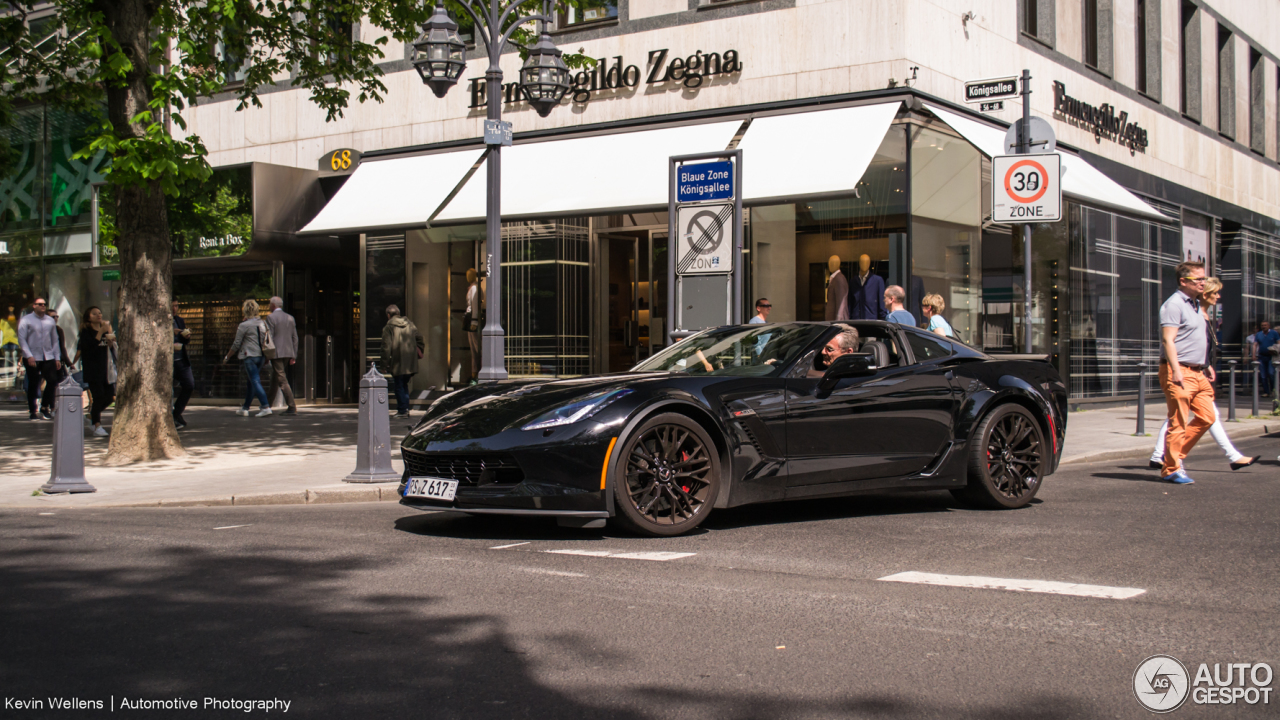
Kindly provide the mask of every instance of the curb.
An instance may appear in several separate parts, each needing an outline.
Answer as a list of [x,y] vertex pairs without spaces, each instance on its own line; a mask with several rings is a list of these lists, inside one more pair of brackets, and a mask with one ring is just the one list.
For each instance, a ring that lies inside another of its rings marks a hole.
[[[1059,466],[1118,460],[1145,459],[1149,457],[1154,446],[1154,438],[1150,446],[1143,448],[1137,448],[1097,452],[1061,460]],[[1231,439],[1247,439],[1270,434],[1269,426],[1265,424],[1260,424],[1248,427],[1241,427],[1235,432],[1229,432],[1232,426],[1228,425],[1228,434]]]
[[[170,508],[285,505],[358,503],[369,502],[398,502],[400,498],[398,491],[399,483],[389,486],[311,489],[286,492],[248,494],[216,497],[149,500],[136,502],[71,506],[81,508],[118,508],[161,507]],[[9,506],[26,508],[31,506]]]

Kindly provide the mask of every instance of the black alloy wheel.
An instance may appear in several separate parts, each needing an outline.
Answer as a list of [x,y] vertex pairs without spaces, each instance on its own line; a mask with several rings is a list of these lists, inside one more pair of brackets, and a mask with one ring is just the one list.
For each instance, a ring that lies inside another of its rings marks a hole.
[[1025,506],[1032,500],[1042,484],[1046,450],[1043,434],[1039,424],[1027,409],[1015,404],[1007,404],[998,407],[981,422],[975,434],[969,460],[969,481],[967,487],[955,493],[960,498],[979,505],[996,508],[1016,508]]
[[664,412],[642,423],[625,443],[617,462],[613,485],[618,513],[616,518],[631,531],[651,536],[668,537],[688,532],[703,521],[712,508],[719,488],[719,458],[714,444],[704,429],[685,415]]

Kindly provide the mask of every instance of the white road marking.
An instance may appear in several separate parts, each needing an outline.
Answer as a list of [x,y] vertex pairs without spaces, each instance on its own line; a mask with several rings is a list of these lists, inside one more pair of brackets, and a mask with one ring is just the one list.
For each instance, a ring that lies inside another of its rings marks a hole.
[[218,530],[231,529],[245,527],[252,525],[250,524],[246,524],[242,525],[237,525],[217,527],[213,528],[214,530]]
[[492,550],[497,550],[504,549],[530,544],[527,540],[526,542],[522,542],[505,545],[502,545],[488,548]]
[[913,572],[903,572],[878,579],[884,581],[987,589],[995,589],[1111,599],[1128,599],[1144,593],[1145,589],[1136,588],[1103,586],[1049,581],[999,578],[978,576],[966,576]]
[[587,575],[583,573],[550,570],[539,568],[527,568],[520,568],[529,573],[567,577],[587,577]]
[[43,516],[51,516],[55,515],[55,513],[47,512],[49,513],[41,512],[43,513],[38,513],[38,515]]
[[669,561],[693,556],[697,553],[683,552],[653,551],[645,552],[622,552],[611,550],[556,549],[541,551],[546,553],[600,557],[605,557],[657,561]]

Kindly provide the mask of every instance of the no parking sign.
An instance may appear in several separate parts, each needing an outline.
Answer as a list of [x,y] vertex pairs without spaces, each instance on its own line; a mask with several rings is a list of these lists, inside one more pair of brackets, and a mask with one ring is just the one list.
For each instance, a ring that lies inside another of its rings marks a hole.
[[1061,189],[1061,157],[1057,153],[996,156],[992,158],[993,180],[993,203],[992,222],[999,223],[1053,222],[1061,219],[1062,196]]

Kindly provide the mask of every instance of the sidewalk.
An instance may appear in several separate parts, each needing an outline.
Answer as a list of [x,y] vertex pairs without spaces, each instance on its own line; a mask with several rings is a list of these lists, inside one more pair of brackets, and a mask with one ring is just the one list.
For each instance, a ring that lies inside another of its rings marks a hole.
[[[116,468],[104,467],[106,440],[86,435],[86,479],[97,488],[97,493],[53,496],[32,494],[49,479],[52,422],[28,420],[25,405],[0,405],[0,446],[3,450],[0,466],[0,506],[45,509],[95,507],[168,507],[397,501],[397,483],[357,484],[341,482],[355,468],[356,408],[301,407],[297,417],[242,418],[229,407],[190,407],[185,414],[189,426],[180,433],[189,455],[181,459]],[[1136,407],[1073,412],[1069,417],[1062,464],[1143,458],[1150,453],[1165,413],[1163,402],[1146,407],[1146,437],[1135,437]],[[1232,438],[1252,437],[1280,430],[1280,415],[1248,420],[1242,414],[1240,423],[1226,423]],[[403,469],[397,448],[408,423],[392,418],[392,464],[397,473]],[[1193,451],[1197,455],[1221,452],[1208,436]]]

